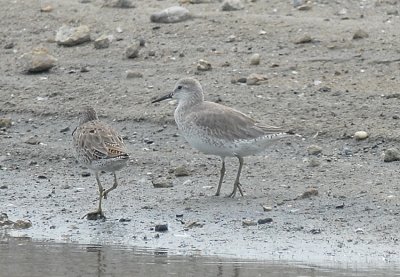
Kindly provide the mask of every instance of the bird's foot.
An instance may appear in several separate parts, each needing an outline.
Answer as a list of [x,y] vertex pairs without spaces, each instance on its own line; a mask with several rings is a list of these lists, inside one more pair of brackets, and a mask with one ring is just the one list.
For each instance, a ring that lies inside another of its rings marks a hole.
[[82,219],[86,217],[88,221],[89,220],[101,220],[105,221],[106,218],[101,210],[95,210],[97,211],[87,213],[86,215],[82,217]]
[[234,183],[234,188],[232,192],[232,193],[227,196],[229,198],[235,198],[237,189],[238,189],[242,197],[244,196],[241,186],[241,184],[239,183],[235,184]]

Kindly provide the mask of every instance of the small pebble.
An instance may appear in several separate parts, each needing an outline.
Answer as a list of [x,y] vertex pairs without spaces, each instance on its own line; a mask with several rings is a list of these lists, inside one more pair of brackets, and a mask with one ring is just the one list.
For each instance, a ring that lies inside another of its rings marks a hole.
[[43,12],[50,12],[54,10],[52,9],[54,9],[52,5],[48,4],[49,5],[45,5],[41,7],[40,11]]
[[165,178],[158,178],[154,180],[152,180],[153,187],[156,188],[168,188],[173,187],[173,185],[171,181],[167,181],[167,179]]
[[157,232],[164,232],[168,231],[168,225],[166,224],[159,224],[155,226],[154,230]]
[[66,25],[64,25],[57,31],[55,39],[58,45],[69,46],[73,46],[84,43],[85,42],[90,41],[90,30],[88,26],[84,25],[82,25],[78,27],[70,27]]
[[244,9],[244,6],[241,0],[224,0],[221,6],[221,11],[233,11],[240,10]]
[[311,155],[317,155],[322,153],[322,147],[321,147],[317,145],[310,145],[307,149],[308,154]]
[[400,153],[398,149],[396,148],[390,148],[385,151],[384,152],[383,157],[384,162],[388,162],[399,161],[400,159]]
[[70,129],[67,125],[67,127],[61,129],[60,132],[63,133],[70,131]]
[[264,212],[268,212],[272,211],[272,207],[270,206],[263,205],[262,208],[263,206],[263,210]]
[[369,136],[367,132],[363,131],[357,131],[356,133],[355,131],[354,138],[357,140],[363,140],[367,138],[369,137],[367,136]]
[[308,166],[311,167],[317,167],[321,165],[321,162],[315,157],[311,157],[311,158],[308,163]]
[[227,38],[226,42],[234,42],[236,40],[236,36],[235,35],[231,35]]
[[201,59],[200,59],[197,64],[197,70],[202,71],[208,71],[212,69],[211,63],[208,62],[208,61]]
[[125,51],[125,56],[130,59],[138,57],[140,48],[140,43],[138,42],[135,43],[127,47]]
[[31,227],[32,227],[32,225],[31,221],[27,220],[19,220],[15,221],[12,228],[17,229],[27,229]]
[[24,142],[31,145],[38,145],[40,142],[38,138],[36,137],[38,136],[32,136],[34,137],[31,137],[27,140]]
[[251,73],[246,79],[246,84],[249,85],[259,85],[267,81],[267,77],[266,76],[254,73]]
[[301,5],[297,7],[297,10],[302,11],[306,11],[311,10],[312,6],[307,4],[303,5]]
[[81,173],[82,178],[83,177],[87,177],[91,176],[91,173],[86,171],[85,171]]
[[4,49],[11,49],[15,47],[15,46],[14,42],[10,42],[5,44]]
[[259,65],[260,63],[260,54],[256,53],[254,54],[250,57],[250,64],[253,65]]
[[310,188],[306,190],[303,194],[298,197],[300,199],[304,199],[311,198],[313,196],[317,196],[319,193],[317,189],[315,188]]
[[312,39],[310,35],[308,34],[306,34],[296,39],[294,43],[296,44],[300,44],[311,43],[312,41]]
[[135,6],[132,2],[132,0],[104,0],[104,4],[103,5],[104,7],[119,8],[134,8]]
[[242,221],[242,226],[247,226],[245,227],[250,226],[256,226],[257,224],[257,222],[253,220],[248,220],[246,219]]
[[192,16],[190,12],[186,8],[179,6],[175,6],[168,8],[159,12],[153,13],[150,17],[151,22],[158,23],[175,23],[184,21],[190,19]]
[[174,173],[176,177],[180,177],[189,176],[189,172],[185,166],[180,166],[174,169]]
[[256,222],[259,224],[264,224],[273,222],[273,219],[271,218],[267,218],[263,219],[260,219]]
[[9,118],[0,118],[0,128],[7,128],[11,127],[12,124],[12,120]]
[[364,39],[362,38],[367,38],[369,37],[368,33],[367,33],[364,31],[360,29],[356,31],[353,36],[353,40]]
[[111,42],[112,42],[113,38],[113,36],[111,35],[102,35],[94,41],[94,48],[97,49],[104,49],[109,47]]
[[128,70],[124,73],[126,74],[126,78],[129,79],[138,78],[142,78],[143,76],[144,75],[140,72],[135,71],[131,70]]
[[35,48],[30,52],[24,53],[19,59],[20,66],[24,72],[35,73],[47,71],[49,70],[56,65],[57,59],[53,56],[49,54],[47,49],[45,48]]

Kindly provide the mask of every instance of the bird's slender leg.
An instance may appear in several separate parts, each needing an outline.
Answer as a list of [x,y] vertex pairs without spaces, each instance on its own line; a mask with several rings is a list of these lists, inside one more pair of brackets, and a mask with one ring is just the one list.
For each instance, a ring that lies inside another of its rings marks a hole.
[[98,208],[96,211],[87,213],[83,218],[85,217],[89,220],[105,219],[105,217],[102,211],[102,201],[104,190],[102,186],[100,181],[98,172],[96,170],[95,175],[97,181],[99,192],[99,201]]
[[230,197],[234,198],[236,194],[238,188],[241,195],[242,196],[243,196],[243,192],[240,183],[240,176],[243,164],[244,161],[242,157],[238,156],[237,156],[239,160],[239,166],[237,175],[236,179],[234,183],[234,188],[232,192],[229,196]]
[[218,196],[220,195],[220,191],[221,189],[224,176],[225,172],[225,157],[221,157],[222,161],[222,166],[220,172],[220,178],[219,183],[216,194],[214,195]]
[[117,173],[113,172],[114,176],[114,183],[112,187],[104,191],[103,194],[104,199],[107,199],[107,196],[109,192],[117,188],[118,184],[116,174]]

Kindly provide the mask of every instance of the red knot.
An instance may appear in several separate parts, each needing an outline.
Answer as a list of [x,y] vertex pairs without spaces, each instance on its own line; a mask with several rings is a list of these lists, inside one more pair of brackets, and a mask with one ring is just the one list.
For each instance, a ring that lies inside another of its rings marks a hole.
[[235,197],[237,189],[243,197],[243,192],[240,183],[240,176],[243,164],[243,157],[263,152],[273,140],[289,136],[290,134],[286,132],[282,128],[262,125],[241,112],[226,106],[212,102],[204,101],[204,96],[202,86],[196,79],[190,78],[184,78],[177,82],[173,91],[151,102],[154,103],[172,98],[178,100],[178,105],[174,113],[174,117],[179,130],[183,136],[192,147],[205,154],[220,156],[222,161],[219,183],[216,195],[220,195],[220,191],[225,173],[225,157],[235,157],[239,159],[239,166],[233,190],[229,197]]

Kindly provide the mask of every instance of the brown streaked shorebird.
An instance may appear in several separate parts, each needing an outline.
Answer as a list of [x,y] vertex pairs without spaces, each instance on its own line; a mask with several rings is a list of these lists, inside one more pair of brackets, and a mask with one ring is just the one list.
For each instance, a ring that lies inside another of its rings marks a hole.
[[220,191],[225,173],[225,157],[236,157],[239,161],[239,166],[233,190],[229,197],[235,197],[237,189],[243,197],[243,192],[240,183],[240,176],[243,164],[243,157],[262,152],[273,140],[291,135],[281,128],[270,126],[265,126],[260,124],[251,118],[237,110],[216,103],[205,101],[202,86],[196,79],[190,78],[184,78],[177,82],[173,91],[151,102],[154,103],[168,99],[173,98],[178,100],[178,105],[174,113],[174,117],[178,128],[184,137],[192,147],[206,154],[220,156],[222,161],[222,166],[220,172],[220,177],[218,186],[216,196],[220,195]]
[[[102,198],[106,199],[109,192],[118,187],[116,172],[127,165],[127,163],[129,156],[122,138],[113,128],[99,120],[95,110],[91,107],[85,107],[80,114],[79,124],[73,133],[73,141],[76,153],[77,160],[83,165],[94,171],[98,186],[99,192],[99,203],[98,208],[95,212],[90,212],[86,215],[89,220],[103,219],[105,218],[102,210]],[[101,184],[99,177],[99,171],[105,171],[112,172],[114,176],[114,182],[113,186],[105,190]]]

